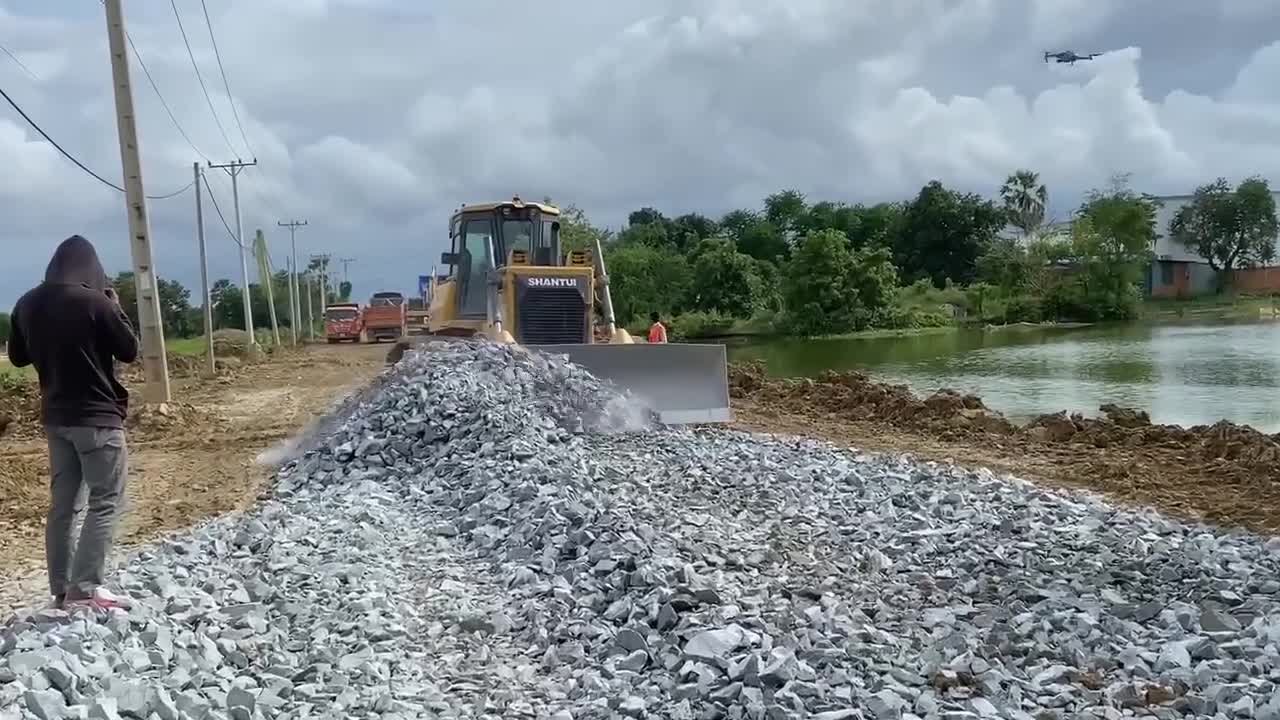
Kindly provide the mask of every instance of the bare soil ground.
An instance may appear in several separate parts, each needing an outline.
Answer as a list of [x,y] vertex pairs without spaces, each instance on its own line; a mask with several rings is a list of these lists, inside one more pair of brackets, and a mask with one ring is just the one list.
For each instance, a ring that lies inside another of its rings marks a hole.
[[1145,412],[1104,405],[1102,419],[1050,413],[1020,427],[984,406],[979,398],[943,390],[925,399],[914,396],[905,386],[880,383],[858,373],[830,373],[816,380],[768,378],[759,364],[735,367],[731,372],[734,412],[739,426],[749,430],[805,436],[875,452],[908,453],[924,459],[973,467],[986,467],[1042,483],[1097,492],[1122,504],[1152,507],[1183,518],[1271,534],[1280,532],[1280,437],[1226,422],[1190,428],[1152,424]]
[[[129,417],[130,465],[128,500],[118,539],[121,546],[134,545],[222,513],[241,509],[253,501],[268,471],[253,461],[260,452],[297,433],[352,389],[365,383],[382,369],[387,345],[313,345],[301,350],[281,353],[251,365],[232,362],[214,378],[197,377],[198,362],[174,357],[173,403],[162,413],[152,408],[136,408]],[[25,603],[44,594],[43,528],[48,496],[47,452],[38,421],[35,388],[12,383],[0,389],[0,414],[9,417],[0,438],[0,540],[0,616],[14,603]]]

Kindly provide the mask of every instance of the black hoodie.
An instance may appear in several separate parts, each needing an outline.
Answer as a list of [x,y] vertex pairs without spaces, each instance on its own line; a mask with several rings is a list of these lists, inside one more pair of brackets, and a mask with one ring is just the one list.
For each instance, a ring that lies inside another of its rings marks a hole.
[[21,297],[12,314],[9,360],[17,367],[35,365],[42,393],[42,418],[45,425],[121,428],[127,411],[128,393],[115,377],[113,359],[131,363],[138,356],[138,342],[127,317],[116,301],[106,295],[108,282],[93,245],[77,234],[60,243],[47,268],[44,282]]

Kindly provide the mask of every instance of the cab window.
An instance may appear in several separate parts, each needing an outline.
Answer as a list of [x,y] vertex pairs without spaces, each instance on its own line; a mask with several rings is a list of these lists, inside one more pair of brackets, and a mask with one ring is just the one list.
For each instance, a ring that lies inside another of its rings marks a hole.
[[528,220],[504,220],[502,224],[502,236],[505,247],[505,252],[521,251],[529,255],[532,251],[533,223]]
[[462,288],[462,313],[469,315],[483,315],[486,307],[486,283],[488,274],[492,267],[488,254],[493,232],[493,223],[487,219],[471,219],[464,223],[460,238],[459,267],[457,271],[461,278]]

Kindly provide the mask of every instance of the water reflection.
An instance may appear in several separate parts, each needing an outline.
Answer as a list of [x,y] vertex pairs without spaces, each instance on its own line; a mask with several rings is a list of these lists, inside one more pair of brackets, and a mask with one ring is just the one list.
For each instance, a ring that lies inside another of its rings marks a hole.
[[1136,325],[1075,329],[1018,329],[990,332],[972,331],[898,338],[801,340],[736,343],[729,348],[731,360],[761,358],[776,375],[812,376],[829,369],[863,369],[905,383],[924,393],[944,386],[980,395],[989,405],[1018,420],[1061,409],[1095,415],[1099,405],[1110,402],[1149,410],[1154,421],[1186,425],[1207,424],[1224,418],[1274,432],[1280,429],[1280,323],[1262,323],[1164,326]]

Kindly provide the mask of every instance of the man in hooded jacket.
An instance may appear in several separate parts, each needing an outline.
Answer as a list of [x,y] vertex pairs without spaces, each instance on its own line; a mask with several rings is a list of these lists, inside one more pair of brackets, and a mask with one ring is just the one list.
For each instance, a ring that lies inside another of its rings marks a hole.
[[[10,362],[17,367],[35,365],[41,391],[41,414],[48,441],[51,476],[51,500],[46,529],[46,551],[50,589],[57,605],[85,604],[101,608],[128,607],[129,600],[104,588],[104,576],[124,491],[127,469],[127,453],[124,429],[129,393],[115,378],[114,361],[133,362],[138,354],[138,340],[110,285],[95,250],[86,238],[76,235],[60,243],[51,260],[42,283],[19,298],[11,316]],[[87,489],[87,508],[78,541],[71,537],[81,488]]]

